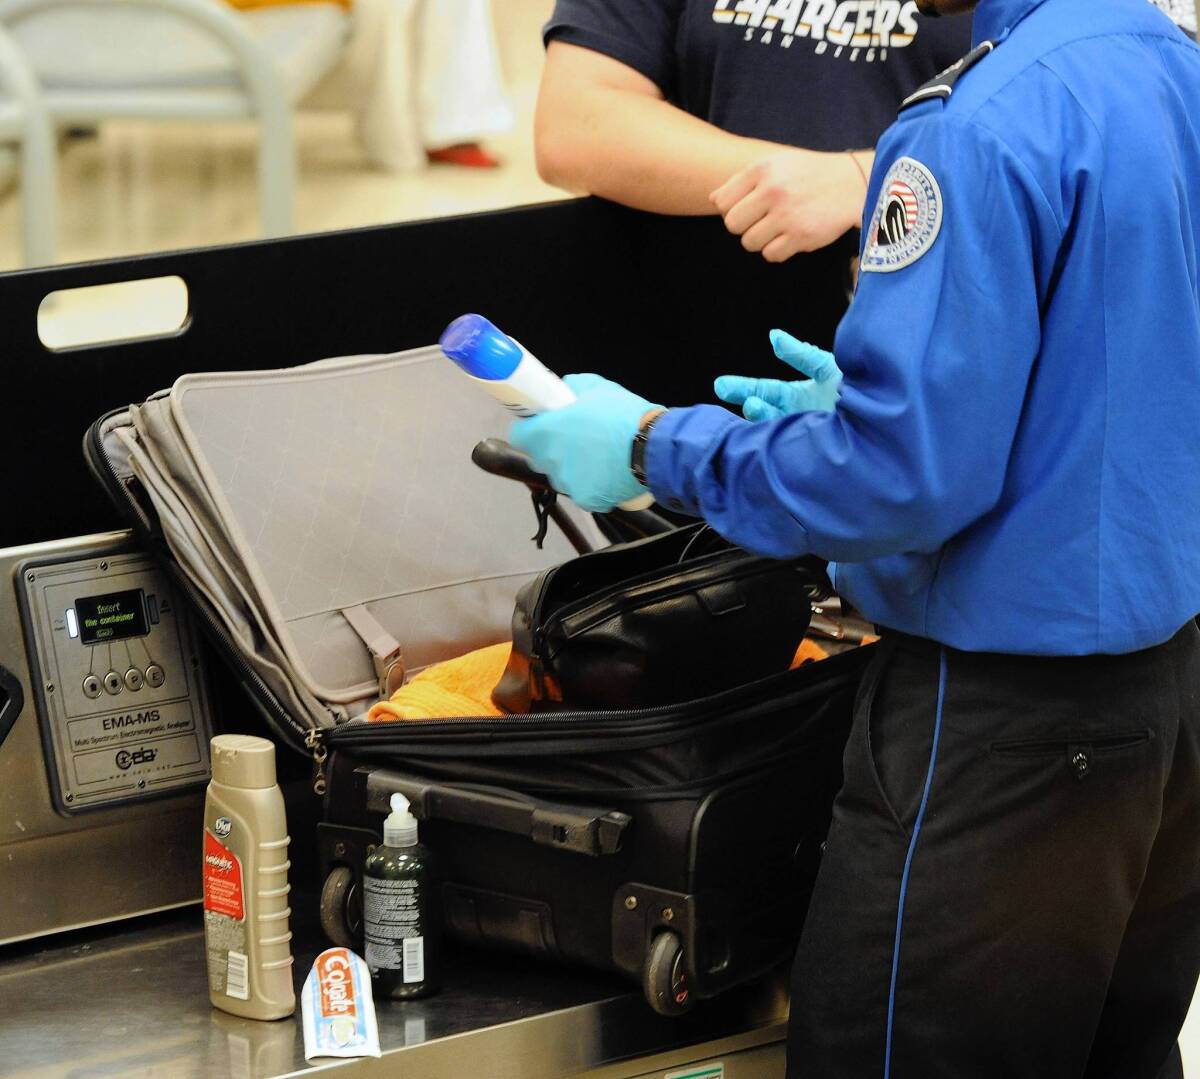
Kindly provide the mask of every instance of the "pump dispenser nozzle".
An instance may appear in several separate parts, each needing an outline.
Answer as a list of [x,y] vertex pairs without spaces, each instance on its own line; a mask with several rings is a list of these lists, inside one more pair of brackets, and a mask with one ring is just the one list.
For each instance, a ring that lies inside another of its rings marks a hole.
[[397,792],[392,794],[390,799],[391,813],[384,821],[384,845],[391,847],[406,847],[418,844],[418,824],[410,809],[409,800],[401,793]]

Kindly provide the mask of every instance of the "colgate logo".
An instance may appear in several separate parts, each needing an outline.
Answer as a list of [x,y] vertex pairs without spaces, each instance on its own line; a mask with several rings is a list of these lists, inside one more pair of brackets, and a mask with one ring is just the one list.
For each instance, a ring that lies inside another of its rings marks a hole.
[[326,1016],[345,1016],[352,1017],[357,1014],[350,954],[345,948],[334,948],[321,953],[316,964],[320,986],[322,1014]]

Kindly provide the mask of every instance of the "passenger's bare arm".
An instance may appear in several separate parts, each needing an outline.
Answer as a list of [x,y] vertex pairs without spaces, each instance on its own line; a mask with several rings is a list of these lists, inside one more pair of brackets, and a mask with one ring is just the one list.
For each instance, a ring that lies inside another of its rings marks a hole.
[[[535,119],[535,142],[538,170],[544,180],[578,194],[598,195],[642,210],[689,215],[721,213],[731,231],[742,236],[746,247],[775,262],[831,242],[859,221],[865,190],[856,164],[849,154],[815,152],[731,134],[670,104],[654,82],[625,64],[590,49],[555,41],[548,48]],[[869,154],[860,158],[869,170]]]
[[548,182],[578,194],[598,195],[640,209],[664,213],[698,215],[715,213],[710,193],[743,168],[782,149],[778,144],[732,135],[668,103],[654,82],[625,64],[590,49],[555,41],[548,47],[535,118],[535,147],[539,174]]

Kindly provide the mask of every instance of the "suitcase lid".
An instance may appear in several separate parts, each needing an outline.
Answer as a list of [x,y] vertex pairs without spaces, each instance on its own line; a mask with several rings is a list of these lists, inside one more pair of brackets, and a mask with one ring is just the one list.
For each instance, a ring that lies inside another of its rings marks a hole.
[[[479,438],[505,433],[509,416],[492,399],[472,388],[435,347],[390,355],[339,358],[292,369],[184,375],[172,388],[106,423],[101,437],[114,470],[138,477],[152,502],[164,537],[182,572],[210,605],[238,650],[289,709],[298,708],[306,725],[319,725],[360,711],[380,696],[379,685],[397,660],[408,672],[508,637],[516,591],[531,575],[574,554],[560,534],[552,530],[541,552],[529,542],[533,518],[523,489],[482,473],[469,458]],[[600,539],[591,518],[573,510],[588,538]]]

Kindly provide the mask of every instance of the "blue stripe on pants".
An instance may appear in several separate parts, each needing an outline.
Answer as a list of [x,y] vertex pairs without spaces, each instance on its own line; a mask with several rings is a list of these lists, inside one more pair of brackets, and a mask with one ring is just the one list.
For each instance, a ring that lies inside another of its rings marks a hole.
[[915,821],[902,875],[898,905],[887,1013],[887,1026],[884,1069],[884,1079],[890,1079],[895,999],[906,895],[915,851],[930,795],[941,731],[947,671],[946,649],[942,647],[939,653],[939,677],[935,724],[928,768],[922,798]]

